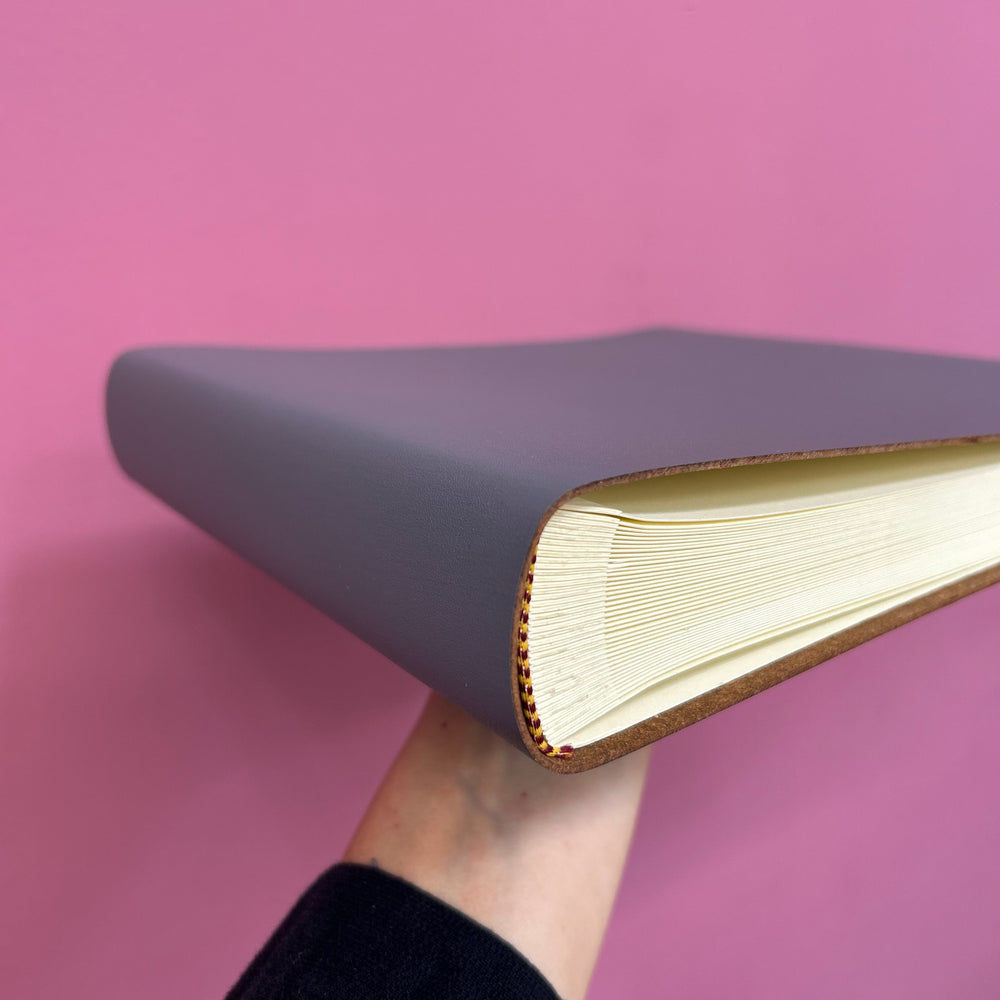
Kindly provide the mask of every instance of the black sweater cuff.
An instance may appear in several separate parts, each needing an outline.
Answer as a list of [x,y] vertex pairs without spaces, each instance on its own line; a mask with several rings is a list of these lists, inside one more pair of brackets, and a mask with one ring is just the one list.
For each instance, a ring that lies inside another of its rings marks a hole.
[[341,863],[329,869],[306,891],[227,996],[227,1000],[441,1000],[485,998],[493,1000],[559,1000],[556,993],[538,970],[507,942],[460,911],[399,877],[365,865]]

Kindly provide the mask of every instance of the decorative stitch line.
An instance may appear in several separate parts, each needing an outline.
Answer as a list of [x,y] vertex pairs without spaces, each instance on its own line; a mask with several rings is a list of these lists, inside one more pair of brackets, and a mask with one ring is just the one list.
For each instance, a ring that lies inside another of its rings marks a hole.
[[553,746],[544,737],[533,694],[528,654],[527,631],[535,562],[537,553],[537,546],[531,557],[531,562],[522,596],[520,616],[518,629],[517,668],[521,702],[526,723],[531,736],[541,752],[547,756],[561,758],[569,758],[574,753],[571,745]]

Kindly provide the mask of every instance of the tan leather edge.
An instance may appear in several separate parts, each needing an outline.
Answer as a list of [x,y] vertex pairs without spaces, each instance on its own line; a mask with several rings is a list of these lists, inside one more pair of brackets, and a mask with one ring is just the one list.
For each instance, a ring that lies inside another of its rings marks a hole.
[[[527,753],[549,769],[563,773],[581,772],[604,764],[686,727],[903,624],[1000,581],[1000,563],[903,604],[777,660],[709,692],[594,743],[575,749],[570,758],[553,758],[542,753],[531,738],[521,709],[516,660],[519,605],[516,601],[512,624],[510,660],[512,700],[519,730]],[[517,592],[522,593],[533,553],[544,526],[557,508],[573,497],[596,488],[654,477],[728,467],[815,458],[877,453],[922,448],[1000,442],[1000,434],[969,437],[740,458],[641,471],[579,486],[562,495],[543,515],[527,552]]]

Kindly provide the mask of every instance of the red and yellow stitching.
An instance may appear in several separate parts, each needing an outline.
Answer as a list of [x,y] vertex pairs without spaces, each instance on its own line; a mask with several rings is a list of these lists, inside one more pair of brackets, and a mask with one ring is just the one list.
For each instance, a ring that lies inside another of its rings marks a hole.
[[567,758],[573,755],[573,747],[569,745],[553,746],[544,737],[533,694],[528,654],[527,629],[537,549],[532,556],[522,597],[518,628],[517,669],[521,703],[526,724],[533,739],[541,752],[549,757]]

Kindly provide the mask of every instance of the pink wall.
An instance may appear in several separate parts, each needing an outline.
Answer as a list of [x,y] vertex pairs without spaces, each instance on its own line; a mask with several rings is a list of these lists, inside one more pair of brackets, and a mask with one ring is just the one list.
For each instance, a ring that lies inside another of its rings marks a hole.
[[[728,0],[325,2],[13,2],[5,5],[0,57],[0,976],[4,997],[219,998],[300,889],[337,854],[423,698],[418,684],[128,484],[111,464],[99,409],[104,371],[122,347],[166,340],[299,344],[437,343],[569,336],[661,321],[1000,357],[1000,7],[993,1]],[[988,998],[1000,992],[999,590],[994,587],[660,744],[634,851],[591,997]],[[366,755],[349,750],[364,729]]]

